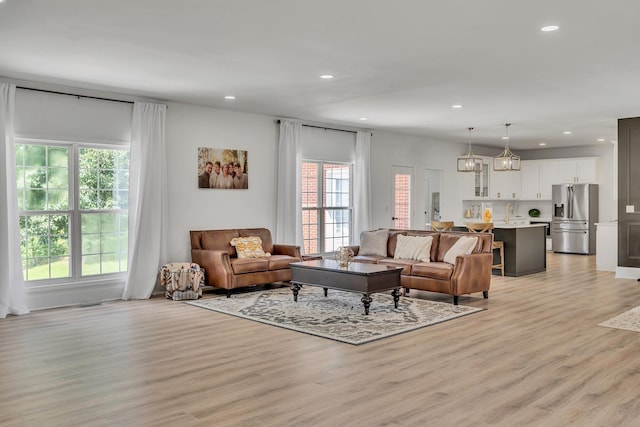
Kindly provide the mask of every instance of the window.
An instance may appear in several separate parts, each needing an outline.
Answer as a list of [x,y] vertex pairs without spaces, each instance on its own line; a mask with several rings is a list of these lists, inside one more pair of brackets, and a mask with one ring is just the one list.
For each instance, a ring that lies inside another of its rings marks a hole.
[[129,153],[128,147],[89,144],[18,140],[16,146],[16,177],[24,280],[78,279],[104,274],[125,272],[127,268],[128,238],[128,217]]
[[338,247],[350,244],[352,221],[351,165],[347,164],[308,161],[304,161],[302,165],[302,215],[304,250],[304,254],[316,254],[336,251]]

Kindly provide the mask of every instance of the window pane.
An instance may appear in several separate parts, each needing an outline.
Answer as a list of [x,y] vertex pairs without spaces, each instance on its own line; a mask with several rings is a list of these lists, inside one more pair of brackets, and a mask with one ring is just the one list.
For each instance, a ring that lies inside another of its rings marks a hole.
[[68,166],[68,147],[49,147],[48,152],[48,165],[52,167],[56,167],[67,168]]
[[304,253],[307,254],[315,254],[320,253],[319,242],[320,235],[319,232],[319,210],[315,209],[309,209],[302,212],[303,217],[302,219],[303,231]]
[[394,228],[410,228],[410,191],[411,175],[407,174],[396,174],[394,180]]
[[319,163],[303,162],[302,167],[302,207],[319,207],[319,199],[318,195],[319,191],[319,183],[318,179],[319,175]]
[[26,210],[45,210],[46,206],[46,190],[26,190]]
[[46,166],[46,146],[30,145],[25,145],[24,156],[24,164],[34,166]]
[[338,165],[326,164],[323,165],[324,193],[323,198],[324,206],[329,207],[350,207],[350,165]]
[[332,252],[337,250],[341,246],[349,245],[350,239],[350,211],[346,209],[325,209],[325,219],[324,223],[325,237],[325,252]]
[[120,261],[126,259],[128,250],[127,217],[127,213],[83,213],[81,221],[82,225],[81,233],[82,247],[82,276],[126,271],[126,263]]
[[20,216],[21,251],[23,258],[24,275],[26,280],[36,280],[70,276],[70,268],[68,256],[70,252],[70,244],[68,232],[69,217],[65,215],[48,215]]

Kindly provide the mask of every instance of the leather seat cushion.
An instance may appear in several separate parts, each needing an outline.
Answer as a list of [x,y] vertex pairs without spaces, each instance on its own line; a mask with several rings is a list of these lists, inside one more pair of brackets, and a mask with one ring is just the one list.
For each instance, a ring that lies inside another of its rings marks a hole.
[[410,275],[412,270],[412,266],[420,262],[421,261],[405,259],[399,259],[385,258],[378,261],[378,264],[391,266],[398,267],[403,267],[401,274],[406,275]]
[[232,267],[234,274],[241,274],[267,271],[269,268],[269,256],[264,258],[241,258],[243,259],[236,258],[230,259]]
[[290,268],[289,264],[292,262],[296,262],[301,261],[297,258],[287,255],[273,255],[266,258],[268,261],[268,270],[275,270],[286,269]]
[[358,255],[354,257],[354,261],[359,262],[375,264],[376,263],[380,260],[385,259],[385,257],[374,255]]
[[411,272],[412,275],[415,276],[431,278],[441,280],[450,280],[453,272],[454,266],[450,264],[442,262],[431,262],[429,263],[417,263],[413,265]]

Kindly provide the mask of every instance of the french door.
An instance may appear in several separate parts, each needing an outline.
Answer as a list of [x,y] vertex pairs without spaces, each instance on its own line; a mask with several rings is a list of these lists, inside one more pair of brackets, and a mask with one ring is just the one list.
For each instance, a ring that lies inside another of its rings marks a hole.
[[393,191],[392,198],[392,228],[401,229],[411,229],[412,207],[412,192],[414,180],[414,171],[413,167],[396,166],[392,166]]

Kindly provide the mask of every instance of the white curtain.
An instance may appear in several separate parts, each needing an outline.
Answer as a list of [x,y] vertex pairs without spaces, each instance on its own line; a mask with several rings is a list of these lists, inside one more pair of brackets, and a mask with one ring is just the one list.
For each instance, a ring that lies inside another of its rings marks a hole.
[[167,167],[165,141],[165,129],[166,105],[135,102],[133,111],[130,171],[129,226],[129,247],[128,270],[123,299],[145,299],[150,297],[154,289],[160,267],[167,262],[168,243],[167,238],[168,205],[167,188]]
[[352,244],[359,245],[360,231],[369,230],[372,222],[371,203],[370,155],[370,148],[371,132],[366,132],[358,131],[356,137],[354,181],[354,208],[353,233]]
[[15,151],[13,129],[13,122],[15,103],[15,85],[0,82],[0,318],[5,318],[8,314],[21,315],[29,312],[25,292],[20,249],[20,243],[17,195],[15,172]]
[[303,249],[302,228],[301,189],[301,123],[283,119],[280,124],[280,131],[277,155],[277,186],[275,243],[300,245]]

